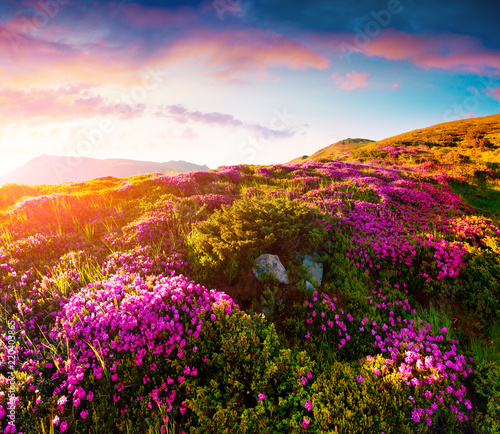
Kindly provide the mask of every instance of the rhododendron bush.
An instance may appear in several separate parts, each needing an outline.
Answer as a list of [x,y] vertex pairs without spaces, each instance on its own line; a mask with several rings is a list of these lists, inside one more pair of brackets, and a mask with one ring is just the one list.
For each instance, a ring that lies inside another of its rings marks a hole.
[[[144,175],[124,180],[109,178],[79,183],[21,189],[6,185],[1,197],[7,197],[11,187],[14,200],[6,202],[0,213],[0,284],[1,316],[0,425],[2,432],[31,433],[49,432],[248,433],[312,432],[365,433],[499,432],[500,364],[496,336],[500,335],[500,228],[497,222],[475,213],[451,189],[446,178],[426,171],[426,165],[406,168],[373,162],[315,161],[284,165],[222,167],[215,171],[176,175]],[[252,274],[252,263],[262,253],[278,254],[290,279],[287,285],[268,276],[261,282]],[[314,255],[325,267],[320,287],[307,286],[302,262],[304,255]],[[388,146],[385,154],[401,151]]]

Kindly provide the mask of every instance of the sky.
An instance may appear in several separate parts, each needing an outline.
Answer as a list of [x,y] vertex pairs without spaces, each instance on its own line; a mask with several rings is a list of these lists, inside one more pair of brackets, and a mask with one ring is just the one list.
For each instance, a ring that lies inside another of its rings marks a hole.
[[183,160],[215,168],[222,165],[283,163],[349,137],[377,140],[443,122],[500,113],[500,5],[497,1],[433,0],[307,0],[111,1],[65,0],[0,0],[0,176],[42,154],[66,156],[69,170],[74,156],[101,158],[125,158],[153,161]]

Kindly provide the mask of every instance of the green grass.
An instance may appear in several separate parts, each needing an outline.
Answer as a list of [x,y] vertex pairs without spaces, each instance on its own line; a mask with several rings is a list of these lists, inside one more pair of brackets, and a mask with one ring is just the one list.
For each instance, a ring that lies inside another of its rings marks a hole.
[[454,181],[449,183],[454,192],[459,195],[461,199],[478,212],[493,219],[500,220],[500,188],[491,184],[481,185],[466,182],[462,183]]

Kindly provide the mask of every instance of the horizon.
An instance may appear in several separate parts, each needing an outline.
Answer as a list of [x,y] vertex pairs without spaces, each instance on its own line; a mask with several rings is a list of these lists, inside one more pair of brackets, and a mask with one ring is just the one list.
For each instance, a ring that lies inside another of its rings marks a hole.
[[[63,162],[64,170],[71,168],[71,161],[73,157],[94,159],[99,160],[126,160],[145,163],[158,163],[181,162],[196,164],[208,167],[208,170],[214,170],[227,165],[221,164],[214,167],[210,167],[205,164],[192,163],[191,161],[181,160],[158,161],[150,160],[146,160],[138,158],[108,157],[95,157],[75,156],[48,154],[41,154],[32,157],[23,164],[7,171],[3,174],[0,170],[0,179],[4,176],[14,171],[23,167],[33,160],[44,157],[55,158],[63,158],[67,157],[67,163]],[[331,145],[345,140],[356,139],[365,139],[369,141],[373,139],[371,139],[364,137],[347,137],[313,150],[309,156],[320,150],[325,148]],[[441,124],[434,124],[412,130],[399,133],[402,134],[421,129],[431,128]],[[286,164],[286,161],[275,161],[277,162],[259,163],[263,165],[280,164]],[[393,137],[397,136],[400,134],[395,134],[374,141],[384,140]],[[495,114],[491,115],[486,115],[482,117],[495,116]],[[303,155],[296,155],[295,158],[301,157]],[[57,170],[62,168],[59,166]]]
[[[41,155],[76,156],[102,159],[115,158],[157,162],[180,160],[212,168],[233,164],[280,164],[302,155],[307,155],[349,136],[377,140],[454,120],[500,113],[500,33],[495,22],[500,10],[498,3],[448,2],[397,0],[352,3],[315,0],[307,4],[279,0],[263,5],[248,0],[172,1],[166,5],[159,1],[80,1],[77,5],[65,0],[8,0],[0,3],[0,73],[5,84],[0,89],[0,138],[1,148],[0,177]],[[446,13],[451,19],[440,19]]]

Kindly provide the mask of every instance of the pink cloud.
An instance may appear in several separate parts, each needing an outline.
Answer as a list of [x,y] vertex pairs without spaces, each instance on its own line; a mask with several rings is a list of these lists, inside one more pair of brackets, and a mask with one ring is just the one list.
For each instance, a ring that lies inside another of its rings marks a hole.
[[399,88],[400,86],[400,84],[396,82],[391,85],[385,85],[380,87],[380,90],[390,91],[391,90],[395,90]]
[[181,123],[201,123],[225,127],[242,128],[252,132],[253,134],[266,137],[292,137],[296,132],[289,130],[277,130],[255,123],[248,123],[241,120],[237,119],[232,115],[218,112],[202,112],[197,110],[191,111],[186,108],[182,105],[166,105],[160,108],[156,113],[157,116],[167,117]]
[[[102,42],[98,42],[83,48],[53,42],[21,32],[16,33],[14,28],[2,28],[0,32],[0,57],[2,57],[2,64],[0,68],[0,80],[4,83],[25,88],[33,86],[50,85],[58,85],[62,83],[70,83],[81,82],[89,84],[124,83],[131,82],[137,74],[137,70],[143,65],[133,57],[137,50],[134,46],[124,51],[130,55],[128,57],[121,52],[109,48]],[[132,84],[137,84],[137,76]]]
[[107,103],[100,95],[93,96],[88,93],[83,86],[75,86],[71,87],[62,87],[58,89],[32,89],[28,91],[9,89],[0,90],[0,116],[11,120],[34,121],[38,120],[63,121],[100,116],[117,116],[123,119],[130,119],[142,115],[146,108],[144,104]]
[[[159,65],[171,67],[189,62],[193,64],[200,73],[216,79],[237,82],[245,81],[251,76],[266,77],[269,69],[278,67],[302,71],[310,68],[323,70],[329,67],[329,59],[303,42],[268,31],[252,29],[244,30],[189,30],[182,33],[182,37],[159,39],[147,46],[141,38],[110,41],[98,37],[88,40],[89,35],[72,34],[72,29],[43,27],[43,32],[30,32],[22,18],[16,18],[0,29],[0,56],[5,59],[0,69],[0,80],[19,86],[81,82],[92,84],[119,83],[138,85],[140,71]],[[119,12],[126,13],[129,20],[137,19],[134,25],[141,25],[143,17],[135,17],[134,9],[138,5],[129,5]],[[171,17],[166,13],[157,22],[173,21],[186,19],[184,17]],[[92,34],[99,35],[104,30],[96,24]],[[78,42],[82,37],[85,43]]]
[[491,89],[488,93],[499,102],[500,102],[500,87],[495,88]]
[[423,69],[436,68],[455,71],[464,71],[476,73],[483,73],[490,68],[500,70],[500,51],[486,48],[482,44],[480,40],[470,36],[446,33],[442,34],[427,33],[423,34],[412,34],[388,29],[371,39],[363,40],[358,35],[350,34],[339,35],[332,37],[321,37],[313,38],[314,42],[325,50],[341,52],[345,56],[349,56],[353,53],[361,53],[370,57],[382,57],[388,60],[408,61]]
[[176,42],[169,51],[168,58],[178,60],[196,60],[197,65],[202,64],[213,69],[212,76],[222,79],[240,78],[241,74],[256,72],[264,75],[267,68],[282,67],[294,70],[304,70],[311,68],[323,70],[329,67],[328,59],[304,43],[269,32],[257,30],[228,30],[217,33],[198,32],[183,40]]
[[331,77],[335,79],[335,82],[341,89],[346,90],[352,90],[358,88],[368,87],[368,79],[370,75],[367,71],[361,72],[352,71],[343,76],[339,75],[338,73],[334,73]]

